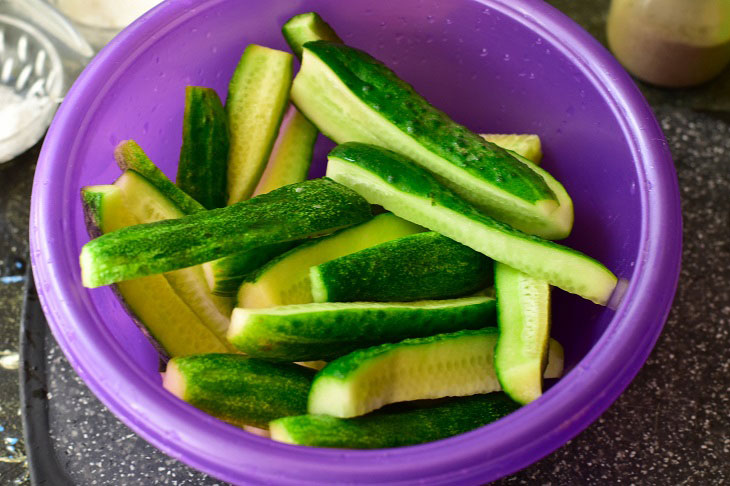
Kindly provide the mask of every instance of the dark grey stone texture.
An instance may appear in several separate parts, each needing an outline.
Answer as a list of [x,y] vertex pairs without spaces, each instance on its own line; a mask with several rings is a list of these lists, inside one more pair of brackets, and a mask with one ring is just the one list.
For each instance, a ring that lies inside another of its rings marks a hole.
[[[680,182],[684,221],[684,256],[679,289],[669,320],[650,358],[629,387],[602,417],[562,448],[497,484],[572,484],[702,485],[730,483],[730,284],[730,69],[721,77],[701,87],[681,90],[663,90],[640,84],[664,130],[672,151]],[[55,344],[49,338],[47,362],[52,379],[49,384],[51,434],[57,456],[79,484],[121,485],[130,484],[220,484],[155,450],[112,416],[77,378]],[[37,148],[0,168],[0,269],[15,256],[26,256],[29,194]],[[21,462],[0,462],[0,484],[26,483],[22,441],[14,445],[14,451],[5,448],[20,435],[15,371],[0,368],[0,446],[0,457]],[[17,350],[17,329],[22,299],[22,282],[0,284],[0,350]],[[598,39],[605,43],[603,28],[609,0],[553,0],[549,2],[573,17]]]

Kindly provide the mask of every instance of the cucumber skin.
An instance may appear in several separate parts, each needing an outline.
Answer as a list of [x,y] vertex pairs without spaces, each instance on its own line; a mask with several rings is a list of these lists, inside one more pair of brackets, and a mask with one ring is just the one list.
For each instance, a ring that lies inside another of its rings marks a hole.
[[282,28],[282,33],[287,43],[297,58],[301,60],[303,48],[303,45],[310,41],[321,40],[342,43],[342,41],[332,28],[315,12],[309,12],[296,15],[287,21]]
[[119,167],[123,170],[132,170],[140,174],[146,179],[175,204],[179,207],[182,212],[186,214],[193,214],[198,212],[205,211],[205,207],[172,183],[168,177],[153,163],[138,144],[133,140],[128,140],[119,143],[115,149],[114,156]]
[[[343,44],[324,41],[306,43],[305,48],[324,62],[361,102],[384,117],[387,121],[412,138],[429,151],[480,180],[496,186],[530,203],[545,200],[555,200],[555,195],[542,179],[506,150],[488,141],[452,120],[443,112],[432,106],[412,88],[382,63],[364,52]],[[318,127],[326,134],[328,130]]]
[[[431,201],[432,206],[439,206],[459,214],[479,224],[500,232],[510,237],[519,239],[567,254],[571,254],[594,264],[611,276],[615,286],[616,277],[603,265],[594,259],[580,252],[537,236],[524,233],[482,213],[473,206],[442,185],[428,172],[401,155],[383,148],[356,142],[350,142],[336,146],[329,154],[329,159],[339,159],[345,162],[362,168],[375,176],[398,191]],[[601,305],[606,305],[609,295],[589,296],[578,294]],[[413,221],[417,223],[429,227],[424,221]],[[548,280],[551,285],[560,286],[553,280]],[[328,166],[328,176],[332,175]],[[574,293],[578,292],[562,288]],[[378,200],[371,203],[379,204]]]
[[403,410],[394,406],[367,415],[348,419],[344,419],[323,415],[309,415],[286,417],[272,421],[270,425],[272,439],[305,446],[368,449],[409,446],[442,439],[467,432],[495,421],[518,409],[519,405],[514,402],[504,393],[490,393],[435,401],[413,402],[417,408]]
[[177,185],[207,209],[225,207],[227,199],[226,187],[227,173],[227,162],[229,147],[229,136],[226,112],[215,90],[209,88],[187,85],[183,126],[182,144],[177,174]]
[[179,219],[134,226],[104,235],[87,243],[82,249],[80,260],[84,285],[88,287],[96,287],[120,281],[169,271],[202,263],[263,246],[297,239],[328,230],[362,222],[372,217],[370,205],[354,191],[327,178],[322,178],[291,185],[234,205],[191,215]]
[[311,122],[291,104],[281,123],[278,135],[275,141],[266,167],[254,191],[253,196],[259,195],[289,184],[304,181],[307,177],[312,159],[314,147],[319,132]]
[[172,360],[185,378],[185,397],[180,397],[192,405],[220,419],[240,426],[249,425],[266,428],[271,420],[287,416],[306,414],[307,395],[315,372],[309,368],[287,363],[272,363],[240,355],[211,353],[178,358]]
[[310,269],[314,302],[395,301],[404,301],[453,298],[475,292],[490,285],[493,280],[493,261],[482,254],[435,232],[424,232],[396,239],[326,262]]
[[[358,349],[388,342],[396,342],[408,338],[422,337],[468,329],[479,329],[495,323],[495,299],[485,298],[465,298],[462,306],[431,309],[412,306],[382,304],[367,308],[336,304],[337,310],[318,312],[319,304],[307,304],[281,307],[288,310],[302,309],[299,313],[276,314],[273,309],[250,310],[240,309],[234,310],[228,336],[229,341],[240,350],[251,356],[267,359],[290,361],[330,360],[344,355]],[[250,316],[243,331],[235,333],[237,314],[245,314]]]

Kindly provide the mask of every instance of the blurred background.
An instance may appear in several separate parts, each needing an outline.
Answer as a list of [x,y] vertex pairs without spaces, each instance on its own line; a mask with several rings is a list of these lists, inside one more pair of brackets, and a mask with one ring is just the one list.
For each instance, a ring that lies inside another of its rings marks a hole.
[[[673,310],[652,355],[627,390],[601,418],[563,448],[497,484],[722,484],[730,479],[730,200],[730,69],[726,66],[730,53],[730,0],[613,0],[549,0],[610,49],[634,75],[668,139],[678,174],[683,206],[684,230],[683,268]],[[160,0],[0,0],[0,484],[31,484],[31,469],[35,484],[220,484],[155,450],[112,416],[79,380],[46,330],[28,276],[28,215],[33,175],[44,133],[63,94],[97,50],[109,41],[119,30]],[[42,352],[42,366],[20,358],[21,335],[27,351]],[[21,407],[30,426],[24,440]],[[21,399],[20,387],[28,394]]]

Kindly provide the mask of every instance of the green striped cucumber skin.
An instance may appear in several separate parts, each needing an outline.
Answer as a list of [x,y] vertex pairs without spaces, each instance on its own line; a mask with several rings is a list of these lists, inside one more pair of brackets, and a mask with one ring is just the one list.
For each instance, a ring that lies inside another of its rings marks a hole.
[[278,136],[274,144],[269,160],[254,192],[254,196],[269,192],[282,186],[306,180],[310,168],[314,147],[318,133],[318,129],[291,104],[285,115],[280,127]]
[[229,146],[229,139],[227,114],[215,90],[197,86],[187,86],[185,93],[185,109],[183,119],[182,143],[176,181],[178,186],[208,210],[225,206],[227,199],[226,191],[227,165]]
[[442,185],[430,174],[399,154],[376,146],[352,142],[340,145],[330,152],[327,176],[352,188],[373,204],[377,204],[408,220],[442,234],[471,248],[536,278],[542,279],[553,285],[605,306],[617,282],[616,276],[596,260],[571,248],[522,232],[481,213],[473,206]]
[[388,241],[324,263],[310,269],[313,298],[315,302],[396,301],[408,301],[430,299],[442,299],[461,296],[474,292],[491,284],[493,279],[493,263],[491,259],[472,249],[435,232],[424,232]]
[[[216,335],[223,339],[230,322],[229,318],[232,310],[232,303],[231,299],[211,295],[205,276],[203,266],[191,266],[189,267],[164,273],[164,277],[170,284],[177,294]],[[184,213],[152,183],[135,172],[128,169],[114,184],[122,190],[125,205],[129,211],[141,223],[150,223],[183,217]]]
[[82,249],[80,258],[83,284],[88,287],[96,287],[124,280],[176,270],[267,245],[289,241],[362,222],[372,217],[370,205],[354,191],[327,178],[323,178],[290,185],[241,203],[180,218],[125,228],[90,241]]
[[419,444],[451,437],[491,423],[517,410],[520,406],[503,393],[492,393],[430,402],[419,402],[405,409],[393,407],[360,417],[345,419],[322,415],[305,415],[280,418],[269,423],[272,440],[293,444],[320,447],[367,449],[399,447]]
[[203,206],[189,195],[173,184],[170,180],[149,158],[138,144],[133,140],[128,140],[119,143],[115,149],[114,156],[119,167],[123,170],[132,170],[138,173],[144,177],[177,206],[185,214],[192,214],[206,210]]
[[264,246],[250,251],[238,253],[228,257],[210,262],[213,280],[211,287],[213,293],[222,296],[235,296],[243,281],[251,274],[273,259],[301,244],[300,240]]
[[282,28],[282,34],[293,52],[300,60],[302,56],[303,45],[310,41],[323,40],[342,43],[342,41],[332,28],[315,12],[309,12],[296,15],[287,21]]
[[500,390],[493,366],[494,347],[497,337],[497,329],[492,326],[478,330],[469,330],[411,339],[358,350],[330,362],[315,376],[309,396],[308,414],[323,414],[346,418],[362,415],[391,403],[405,401],[487,393]]
[[266,309],[234,309],[227,337],[230,342],[240,350],[251,356],[284,361],[300,361],[329,360],[346,354],[357,349],[384,343],[466,329],[478,329],[495,324],[495,299],[486,297],[467,297],[459,299],[415,302],[410,303],[396,302],[377,303],[373,302],[308,304],[283,306]]
[[222,420],[239,426],[248,425],[267,429],[269,421],[282,417],[300,415],[306,412],[307,395],[315,372],[308,368],[288,363],[274,363],[234,354],[218,354],[212,353],[172,359],[169,363],[163,382],[164,387],[192,405]]
[[302,67],[292,87],[292,100],[303,113],[326,135],[338,143],[353,141],[375,144],[401,153],[438,176],[440,181],[487,214],[525,231],[551,239],[565,238],[571,231],[573,220],[572,205],[563,208],[554,191],[536,171],[504,149],[486,140],[450,119],[447,115],[433,107],[384,65],[363,52],[337,43],[318,41],[309,43],[305,47]]
[[344,229],[333,234],[306,242],[285,253],[263,266],[242,284],[237,295],[237,307],[258,308],[282,305],[311,303],[313,300],[310,286],[309,267],[392,239],[421,231],[424,229],[389,213],[377,215],[370,220],[359,225]]
[[[160,275],[156,275],[123,282],[112,286],[113,290],[119,297],[125,310],[137,326],[159,352],[166,357],[184,356],[192,354],[216,352],[230,352],[236,350],[224,340],[219,339],[197,316],[187,304],[178,296],[164,277]],[[128,226],[138,223],[125,207],[122,191],[115,185],[82,187],[82,199],[87,227],[91,237],[95,237]]]
[[495,286],[498,303],[498,322],[499,336],[495,350],[495,367],[498,379],[503,389],[512,399],[521,404],[527,404],[538,398],[542,393],[542,378],[548,359],[548,345],[550,329],[550,287],[545,281],[533,278],[506,265],[497,262],[495,266]]
[[292,80],[292,54],[252,44],[245,49],[231,79],[225,106],[228,115],[230,134],[230,144],[227,180],[229,205],[250,198],[263,172],[278,132],[281,121],[288,104],[289,92]]
[[539,136],[535,134],[479,134],[485,140],[517,154],[531,162],[539,165],[542,159],[541,141]]

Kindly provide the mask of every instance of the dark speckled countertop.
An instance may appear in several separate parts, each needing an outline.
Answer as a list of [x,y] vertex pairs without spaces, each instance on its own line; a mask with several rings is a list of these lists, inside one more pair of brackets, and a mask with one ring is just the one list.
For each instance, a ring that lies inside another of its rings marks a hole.
[[[701,485],[730,483],[730,275],[730,69],[718,79],[698,88],[668,91],[640,84],[665,132],[673,154],[681,189],[684,224],[684,256],[678,293],[666,327],[650,357],[631,385],[600,419],[558,451],[497,484],[572,484]],[[47,364],[54,381],[49,387],[51,438],[58,456],[77,484],[174,484],[181,485],[220,484],[156,451],[114,418],[78,379],[50,337]],[[39,147],[0,167],[0,385],[0,484],[29,484],[20,424],[17,373],[18,334],[24,285],[18,275],[27,253],[28,208],[33,171]],[[551,0],[552,4],[570,15],[602,42],[608,0]]]

